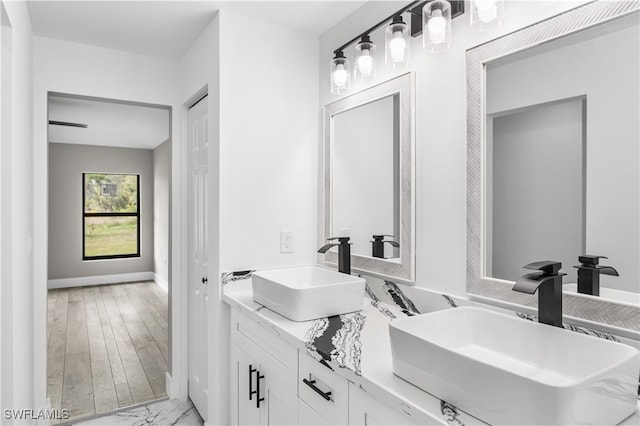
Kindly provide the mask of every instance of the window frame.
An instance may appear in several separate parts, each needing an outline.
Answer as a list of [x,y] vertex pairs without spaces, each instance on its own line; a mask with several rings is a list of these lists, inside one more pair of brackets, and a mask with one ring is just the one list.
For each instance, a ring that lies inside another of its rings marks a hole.
[[[89,172],[83,172],[82,175],[82,261],[105,260],[114,259],[137,258],[141,257],[141,216],[140,212],[141,208],[140,201],[140,174],[134,173]],[[126,254],[87,256],[86,253],[86,217],[137,217],[137,240],[136,253]],[[124,212],[88,213],[85,211],[86,207],[86,198],[85,179],[87,174],[122,175],[132,175],[136,176],[137,191],[136,196],[136,204],[137,208],[136,212]]]

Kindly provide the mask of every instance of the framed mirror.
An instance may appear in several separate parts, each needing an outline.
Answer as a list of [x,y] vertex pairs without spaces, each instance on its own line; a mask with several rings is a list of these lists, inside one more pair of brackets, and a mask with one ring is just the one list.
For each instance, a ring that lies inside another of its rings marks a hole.
[[[512,291],[513,282],[526,273],[525,264],[540,260],[562,261],[564,276],[564,313],[569,316],[640,332],[640,130],[637,125],[640,111],[640,15],[638,2],[595,1],[469,50],[467,56],[467,292],[477,296],[533,307],[537,305],[537,297]],[[620,276],[601,276],[599,296],[576,293],[578,257],[586,254],[608,256],[600,263],[615,267]]]
[[[339,100],[326,106],[324,110],[324,239],[348,235],[351,240],[351,270],[412,282],[415,276],[414,243],[414,77],[413,73],[407,73]],[[337,252],[333,248],[324,255],[324,263],[330,265],[337,264]]]

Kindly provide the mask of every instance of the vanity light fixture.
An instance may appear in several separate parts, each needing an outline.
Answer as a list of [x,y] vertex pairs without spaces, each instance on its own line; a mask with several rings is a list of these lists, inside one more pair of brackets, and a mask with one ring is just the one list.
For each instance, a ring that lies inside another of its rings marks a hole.
[[[434,48],[430,48],[431,51],[443,50],[449,46],[451,37],[451,19],[463,14],[465,0],[431,0],[429,1],[413,1],[391,15],[334,50],[335,55],[331,62],[330,78],[331,88],[331,93],[342,94],[349,90],[351,82],[351,71],[349,67],[349,60],[345,57],[344,52],[347,47],[357,42],[355,49],[355,62],[353,72],[354,79],[369,80],[375,79],[376,63],[376,45],[371,41],[370,34],[379,28],[388,23],[385,32],[385,63],[390,64],[395,68],[407,66],[409,61],[410,37],[416,37],[423,34],[423,23],[424,9],[433,3],[429,8],[430,14],[430,19],[425,21],[425,36],[432,40],[443,40]],[[403,20],[403,14],[407,14],[410,18],[410,25]],[[443,21],[439,17],[444,18],[444,32],[442,32]],[[504,0],[495,0],[496,3]]]
[[423,46],[430,52],[438,52],[446,50],[450,47],[451,39],[451,4],[446,0],[435,0],[425,4],[422,11],[423,23]]
[[385,31],[385,63],[391,64],[395,67],[404,66],[408,66],[410,45],[409,30],[409,26],[403,21],[402,16],[399,14],[393,17],[392,21]]
[[481,31],[493,29],[502,25],[503,21],[504,0],[471,0],[471,6],[470,21],[471,25]]
[[335,51],[335,57],[331,60],[330,71],[331,93],[340,94],[344,93],[349,90],[351,81],[349,60],[344,55],[343,50]]
[[377,47],[371,40],[369,35],[363,35],[360,41],[355,45],[355,51],[354,78],[363,80],[375,78],[376,64],[376,55]]

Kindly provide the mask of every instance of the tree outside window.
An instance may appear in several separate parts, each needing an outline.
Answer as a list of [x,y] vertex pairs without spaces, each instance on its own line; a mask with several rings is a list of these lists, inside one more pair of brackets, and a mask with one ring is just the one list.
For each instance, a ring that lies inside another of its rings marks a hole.
[[140,257],[140,198],[139,194],[140,176],[133,174],[83,173],[83,259],[86,260]]

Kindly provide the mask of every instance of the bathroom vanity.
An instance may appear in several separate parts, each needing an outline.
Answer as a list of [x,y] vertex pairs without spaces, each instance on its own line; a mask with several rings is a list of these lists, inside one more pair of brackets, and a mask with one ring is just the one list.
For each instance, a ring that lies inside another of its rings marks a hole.
[[[390,322],[421,313],[407,293],[409,288],[389,281],[369,286],[362,311],[308,321],[292,321],[253,301],[250,274],[240,277],[234,276],[232,281],[224,280],[224,301],[231,307],[230,322],[230,396],[232,424],[345,424],[369,425],[378,424],[409,425],[452,424],[460,425],[489,424],[464,412],[447,402],[433,396],[393,374],[391,345],[388,328]],[[438,302],[427,303],[434,310],[451,308],[472,302],[462,300],[454,301],[446,296],[438,295]],[[640,418],[637,412],[620,424],[625,425],[637,424]],[[616,339],[600,332],[601,337]],[[571,327],[582,333],[590,331]],[[518,410],[507,406],[506,410]]]
[[388,328],[391,318],[406,317],[412,312],[367,298],[362,311],[332,317],[300,322],[291,321],[254,302],[251,287],[251,281],[249,277],[225,284],[224,301],[231,306],[230,334],[231,424],[315,424],[403,425],[486,424],[481,421],[424,392],[393,374]]

